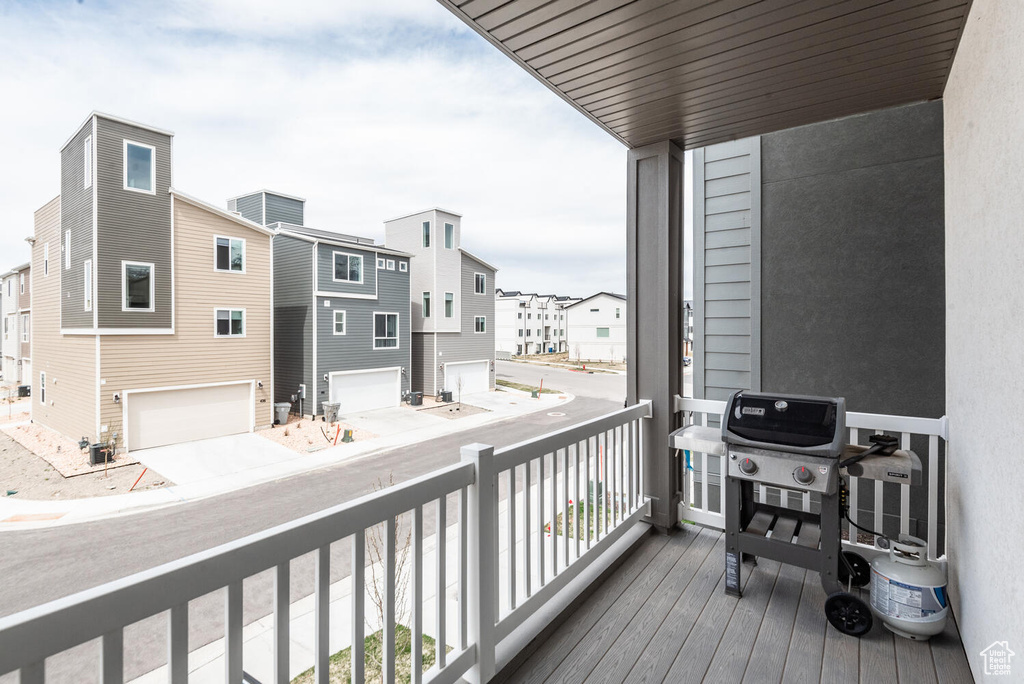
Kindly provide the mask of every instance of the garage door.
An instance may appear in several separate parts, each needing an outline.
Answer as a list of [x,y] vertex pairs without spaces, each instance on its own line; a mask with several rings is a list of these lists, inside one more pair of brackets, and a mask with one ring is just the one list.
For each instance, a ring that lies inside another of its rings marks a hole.
[[341,417],[357,412],[399,406],[401,401],[401,380],[399,368],[330,374],[330,393],[331,401],[340,404],[339,413]]
[[252,430],[252,409],[251,384],[244,384],[127,393],[126,400],[128,448],[134,450],[247,432]]
[[458,398],[459,394],[458,382],[460,378],[463,384],[460,396],[464,397],[471,394],[489,391],[489,360],[463,363],[450,363],[445,365],[445,389],[453,392],[453,398]]

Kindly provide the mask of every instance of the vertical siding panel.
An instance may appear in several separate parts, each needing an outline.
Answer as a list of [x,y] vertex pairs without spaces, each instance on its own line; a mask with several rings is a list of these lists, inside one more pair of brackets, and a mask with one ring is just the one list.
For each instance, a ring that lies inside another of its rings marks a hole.
[[279,235],[273,238],[275,276],[274,281],[274,341],[275,402],[290,402],[290,397],[296,393],[300,384],[308,384],[312,371],[312,249],[312,244],[289,236]]
[[[93,187],[84,188],[84,142],[93,132],[93,120],[91,117],[61,152],[61,173],[60,218],[53,236],[47,238],[51,245],[50,260],[51,278],[59,271],[59,279],[63,295],[52,302],[61,308],[61,326],[67,328],[92,328],[93,314],[84,310],[83,301],[83,261],[93,258]],[[64,252],[70,248],[71,269],[65,270]],[[69,230],[71,235],[70,244],[66,243],[64,235]],[[95,139],[92,147],[95,155]]]

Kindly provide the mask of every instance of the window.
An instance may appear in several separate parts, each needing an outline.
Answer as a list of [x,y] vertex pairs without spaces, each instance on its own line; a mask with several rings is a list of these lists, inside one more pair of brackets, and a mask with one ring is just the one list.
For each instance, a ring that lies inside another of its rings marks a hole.
[[482,316],[478,316],[474,318],[475,330],[476,333],[486,333],[486,317]]
[[598,308],[593,308],[589,310],[591,311],[589,312],[596,313],[600,311],[600,309]]
[[386,265],[385,259],[381,258],[377,258],[377,268],[380,269],[385,269]]
[[406,262],[400,262],[399,265],[399,271],[402,272],[407,272],[408,270],[408,263]]
[[526,337],[528,337],[532,336],[532,330],[527,329],[525,332],[526,332]]
[[537,329],[536,333],[538,337],[541,337],[542,335],[542,331],[539,329]]
[[518,312],[517,318],[520,319],[522,319],[523,314],[521,313],[523,312]]
[[430,292],[422,292],[422,316],[426,318],[430,317]]
[[20,272],[19,276],[19,280],[20,294],[25,294],[25,274]]
[[523,348],[521,344],[520,344],[518,345],[517,346],[517,355],[522,355],[522,348]]
[[388,260],[387,261],[387,270],[392,271],[396,270],[395,269],[395,261],[390,259]]
[[398,347],[398,313],[374,313],[374,341],[373,345],[375,349],[394,348]]
[[550,318],[550,315],[546,313],[545,313],[544,317],[546,321],[547,320]]
[[232,309],[215,309],[215,336],[220,337],[243,337],[245,334],[245,309],[236,310]]
[[445,247],[447,249],[454,249],[454,228],[453,224],[445,223],[444,225],[445,235],[444,233]]
[[122,279],[123,311],[154,311],[154,265],[150,263],[145,263],[122,261]]
[[521,328],[518,332],[518,336],[521,337],[525,336],[524,335],[524,332]]
[[334,335],[346,335],[346,312],[343,310],[334,310],[333,315]]
[[338,252],[333,252],[333,257],[334,269],[333,278],[335,282],[345,282],[362,283],[362,256]]
[[615,318],[618,319],[620,318],[620,308],[616,307],[618,308],[615,308]]
[[[65,231],[64,252],[65,270],[70,269],[71,255],[71,230]],[[7,294],[10,295],[10,292]]]
[[445,292],[445,318],[452,318],[454,314],[454,297],[453,293]]
[[486,274],[475,273],[475,277],[474,290],[476,294],[486,294]]
[[426,221],[422,223],[422,243],[425,248],[430,246],[430,221]]
[[596,338],[610,338],[610,329],[607,327],[598,327],[596,330]]
[[42,370],[39,374],[39,396],[41,405],[45,405],[46,401],[45,397],[46,391],[46,374]]
[[220,271],[245,273],[245,262],[244,258],[245,246],[245,241],[239,238],[215,237],[215,270]]
[[49,244],[44,242],[43,259],[43,273],[44,277],[48,276],[49,268]]
[[91,311],[93,306],[92,301],[93,280],[92,275],[92,260],[86,260],[83,265],[84,266],[83,279],[84,309],[86,311]]
[[532,319],[532,313],[527,313],[527,319]]
[[29,342],[29,333],[30,335],[29,327],[30,319],[28,314],[23,314],[21,317],[21,341],[25,343]]
[[92,136],[87,136],[84,142],[83,155],[83,173],[84,183],[83,188],[88,188],[92,186],[92,169],[93,165],[92,160]]
[[155,148],[151,146],[124,140],[124,188],[130,190],[151,194],[155,194]]

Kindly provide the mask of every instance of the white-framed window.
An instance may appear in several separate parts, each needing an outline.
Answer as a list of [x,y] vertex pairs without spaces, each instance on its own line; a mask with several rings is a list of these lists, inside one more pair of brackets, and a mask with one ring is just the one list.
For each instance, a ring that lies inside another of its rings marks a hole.
[[422,224],[422,246],[425,248],[430,246],[430,222],[425,220]]
[[333,313],[333,335],[346,335],[346,321],[347,323],[346,311],[342,310],[335,310]]
[[385,269],[386,267],[386,260],[383,258],[377,258],[377,268],[380,269]]
[[429,318],[431,314],[430,309],[431,299],[430,292],[426,291],[422,293],[422,316],[425,318]]
[[544,318],[546,320],[548,320],[550,316],[549,314],[545,313]]
[[155,194],[155,147],[125,139],[123,143],[123,171],[124,189],[151,194]]
[[521,328],[519,331],[518,329],[518,335],[519,337],[523,337],[524,336],[524,332]]
[[122,311],[130,311],[151,312],[155,310],[155,267],[153,263],[122,261]]
[[444,223],[444,245],[446,249],[454,249],[454,228],[453,224],[449,223]]
[[454,294],[449,292],[445,292],[444,312],[445,318],[452,318],[454,315]]
[[601,310],[598,308],[592,308],[591,307],[590,312],[595,313],[599,312]]
[[93,167],[92,158],[93,154],[92,145],[92,135],[86,137],[83,149],[83,175],[84,183],[83,188],[90,188],[92,185],[92,173]]
[[399,262],[399,271],[402,272],[407,272],[408,270],[408,262]]
[[215,271],[245,273],[245,239],[220,236],[214,236],[215,248],[215,258],[214,267]]
[[610,338],[610,329],[607,327],[597,327],[596,330],[596,338]]
[[335,251],[333,254],[333,280],[336,282],[349,282],[359,284],[363,283],[363,257],[359,255]]
[[517,347],[517,355],[522,355],[522,350],[523,348],[521,344],[518,344]]
[[518,319],[522,319],[523,315],[522,312],[518,312],[517,317]]
[[393,260],[389,259],[388,261],[387,259],[387,270],[392,271],[396,270],[395,269],[395,260]]
[[474,273],[474,290],[475,294],[486,294],[486,274],[478,273]]
[[19,274],[19,280],[20,294],[25,294],[25,275],[23,272]]
[[21,341],[25,343],[29,342],[30,329],[30,318],[29,314],[22,314],[21,319]]
[[474,320],[474,325],[475,333],[486,333],[486,316],[477,316]]
[[390,313],[374,312],[374,336],[373,345],[374,349],[396,349],[399,345],[398,339],[399,331],[398,313]]
[[48,276],[49,270],[49,244],[44,242],[43,257],[43,273],[44,277]]
[[224,309],[215,309],[214,315],[215,319],[215,328],[214,335],[217,337],[245,337],[245,309]]
[[528,337],[532,336],[532,330],[528,329],[524,332],[526,332],[526,337]]
[[65,238],[63,248],[64,254],[65,270],[70,269],[71,257],[71,231],[67,230],[65,233]]
[[92,311],[93,305],[93,294],[92,259],[84,261],[83,281],[84,311]]
[[541,329],[537,329],[536,334],[539,338],[540,337],[542,336],[542,332]]
[[39,376],[39,397],[41,405],[45,405],[46,401],[45,394],[46,396],[46,374],[44,371],[40,371]]
[[620,319],[620,308],[616,307],[615,310],[615,317],[616,319]]
[[533,313],[529,312],[527,314],[527,320],[532,319],[532,314]]

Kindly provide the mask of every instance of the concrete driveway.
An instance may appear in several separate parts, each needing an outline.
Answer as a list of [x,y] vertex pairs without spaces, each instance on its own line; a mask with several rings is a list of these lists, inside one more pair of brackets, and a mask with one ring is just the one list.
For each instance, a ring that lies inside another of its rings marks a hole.
[[133,453],[144,465],[156,471],[178,485],[193,483],[225,475],[235,474],[243,471],[261,468],[295,458],[300,455],[287,448],[253,433],[240,434],[142,450]]

